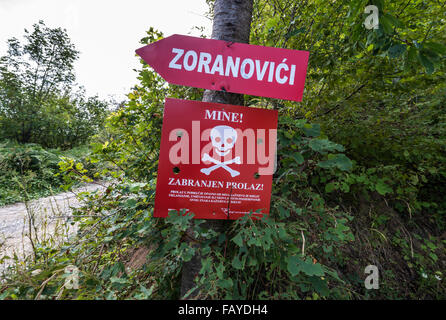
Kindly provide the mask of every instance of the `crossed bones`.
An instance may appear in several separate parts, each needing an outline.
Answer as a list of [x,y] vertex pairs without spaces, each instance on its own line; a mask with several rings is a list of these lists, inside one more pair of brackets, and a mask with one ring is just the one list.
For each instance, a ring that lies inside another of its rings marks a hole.
[[205,153],[204,152],[202,159],[203,163],[205,161],[209,161],[215,164],[215,165],[210,167],[201,169],[200,171],[205,174],[208,175],[213,171],[221,167],[230,173],[232,177],[238,176],[241,173],[235,170],[234,170],[227,166],[229,164],[233,164],[233,163],[237,164],[241,164],[240,157],[236,157],[230,160],[223,162],[221,162],[209,156],[209,154]]

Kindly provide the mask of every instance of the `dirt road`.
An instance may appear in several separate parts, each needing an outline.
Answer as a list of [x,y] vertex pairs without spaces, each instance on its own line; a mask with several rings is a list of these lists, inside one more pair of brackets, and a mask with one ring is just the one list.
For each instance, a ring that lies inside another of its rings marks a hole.
[[[76,230],[75,226],[68,226],[63,222],[67,221],[59,216],[71,215],[72,209],[81,206],[81,204],[76,197],[79,192],[101,190],[105,187],[97,184],[88,184],[72,191],[63,193],[53,196],[38,199],[30,202],[26,205],[25,203],[18,203],[2,207],[0,207],[0,259],[4,256],[12,256],[15,252],[20,258],[29,255],[32,251],[32,245],[29,238],[30,228],[30,223],[36,227],[31,230],[32,235],[37,234],[40,241],[44,240],[51,241],[55,244]],[[2,269],[0,263],[0,271]]]

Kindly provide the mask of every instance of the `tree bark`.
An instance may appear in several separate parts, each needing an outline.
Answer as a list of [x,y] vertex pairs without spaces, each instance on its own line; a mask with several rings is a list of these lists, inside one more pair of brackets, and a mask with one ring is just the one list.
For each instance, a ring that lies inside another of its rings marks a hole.
[[[234,42],[249,43],[249,39],[252,15],[253,0],[215,0],[214,7],[214,14],[212,35],[212,39],[222,40],[230,42]],[[191,260],[183,265],[181,284],[181,298],[191,289],[195,286],[194,281],[201,268],[201,256],[197,253]],[[205,90],[202,101],[220,103],[226,104],[243,105],[243,95],[219,91]],[[225,232],[229,224],[229,220],[208,220],[202,225],[206,228],[212,229],[219,233]]]

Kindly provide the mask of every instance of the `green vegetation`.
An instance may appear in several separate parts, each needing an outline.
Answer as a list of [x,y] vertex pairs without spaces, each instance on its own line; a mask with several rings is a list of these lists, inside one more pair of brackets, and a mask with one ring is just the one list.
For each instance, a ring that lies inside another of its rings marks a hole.
[[61,186],[64,182],[63,178],[59,174],[59,162],[65,157],[72,159],[79,163],[83,163],[94,171],[93,166],[86,161],[90,150],[87,146],[78,147],[65,151],[57,149],[45,149],[37,144],[20,144],[13,142],[0,143],[0,206],[12,203],[25,201],[55,194],[62,191]]
[[78,54],[65,31],[58,28],[50,29],[41,20],[38,24],[34,24],[32,32],[25,30],[25,44],[14,38],[8,40],[8,54],[0,58],[0,139],[6,139],[15,140],[21,143],[37,143],[47,148],[62,148],[67,149],[85,143],[89,137],[98,131],[106,115],[107,104],[101,101],[96,97],[85,98],[82,90],[74,91],[73,86],[75,78],[73,72],[73,62],[77,59]]
[[[446,54],[445,3],[433,1],[370,1],[379,7],[381,28],[367,31],[362,25],[366,15],[362,13],[368,1],[259,1],[255,2],[250,43],[311,51],[304,100],[300,103],[245,96],[246,105],[277,109],[279,113],[278,169],[274,176],[270,217],[255,222],[247,217],[232,223],[224,235],[202,228],[202,221],[192,219],[192,215],[177,211],[167,219],[152,219],[164,97],[201,100],[202,90],[168,85],[143,62],[136,85],[125,107],[114,112],[107,120],[103,141],[94,143],[90,161],[105,166],[94,176],[115,179],[104,194],[83,194],[88,204],[74,213],[80,225],[78,238],[57,249],[41,246],[33,263],[24,268],[17,264],[5,276],[6,284],[0,288],[0,299],[40,298],[53,299],[178,299],[182,264],[198,252],[203,258],[202,268],[197,276],[195,289],[188,293],[189,298],[236,299],[445,299],[446,241],[446,202],[444,198],[446,185],[445,154]],[[88,168],[67,158],[61,165],[66,185],[88,174]],[[380,273],[380,290],[364,289],[365,267],[371,264],[378,266]],[[79,266],[80,290],[63,288],[65,277],[62,271],[68,265]],[[161,34],[151,29],[141,43],[146,44],[162,38]],[[187,243],[191,236],[200,243],[199,249]],[[139,252],[144,256],[135,263]]]
[[69,156],[81,162],[90,152],[85,146],[93,135],[99,132],[108,112],[108,104],[95,97],[86,97],[82,88],[74,89],[74,80],[73,63],[79,57],[65,30],[58,28],[51,29],[41,21],[34,25],[31,32],[25,30],[25,39],[23,43],[14,38],[8,40],[8,53],[0,59],[0,205],[46,196],[59,191],[63,180],[58,174],[61,156]]

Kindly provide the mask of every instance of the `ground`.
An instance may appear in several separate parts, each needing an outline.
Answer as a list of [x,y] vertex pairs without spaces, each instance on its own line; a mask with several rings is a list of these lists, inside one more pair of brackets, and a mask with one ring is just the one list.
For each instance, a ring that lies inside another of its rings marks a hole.
[[[5,256],[11,257],[16,253],[18,257],[23,258],[32,254],[35,242],[51,241],[55,244],[59,243],[66,237],[70,236],[76,229],[75,225],[71,226],[64,223],[71,213],[73,208],[79,207],[82,203],[77,199],[76,195],[81,192],[88,191],[100,190],[104,188],[101,184],[92,183],[76,189],[72,191],[32,201],[28,203],[17,203],[0,208],[0,259]],[[0,273],[9,261],[7,259],[4,264],[0,264]],[[32,243],[29,236],[31,232],[33,243]]]

